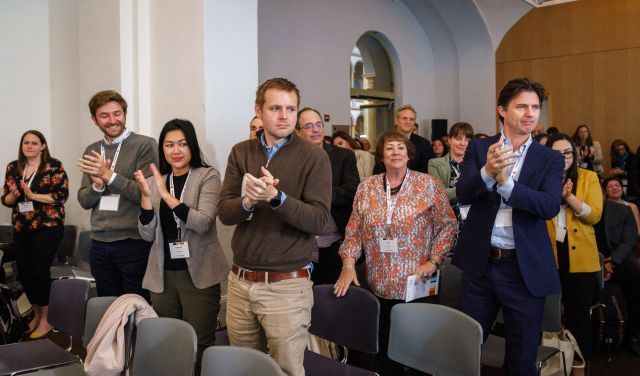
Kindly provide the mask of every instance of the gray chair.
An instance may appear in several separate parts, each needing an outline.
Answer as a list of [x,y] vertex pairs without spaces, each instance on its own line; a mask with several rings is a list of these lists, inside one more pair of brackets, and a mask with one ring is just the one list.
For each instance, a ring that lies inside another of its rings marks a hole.
[[48,321],[55,329],[69,335],[70,343],[67,351],[70,351],[73,343],[73,339],[80,340],[83,334],[85,321],[86,306],[89,294],[90,282],[83,280],[66,279],[68,280],[55,280],[52,284],[49,302]]
[[458,375],[463,376],[480,375],[480,364],[482,337],[482,329],[479,323],[465,314],[455,309],[441,305],[424,303],[413,303],[411,304],[399,304],[393,307],[391,314],[391,323],[388,352],[389,358],[415,369],[432,374],[441,375]]
[[[86,317],[83,336],[83,345],[86,350],[97,329],[102,318],[110,306],[118,297],[93,297],[87,302]],[[35,376],[68,376],[85,375],[84,368],[82,364],[73,364],[64,366],[43,370],[28,374]],[[131,354],[132,339],[135,326],[135,312],[130,315],[127,323],[124,328],[125,334],[125,354]],[[125,370],[129,368],[130,356],[125,357]]]
[[273,376],[279,376],[284,375],[276,362],[263,352],[256,350],[247,348],[227,346],[210,346],[203,352],[201,376],[239,376],[250,375]]
[[193,375],[196,356],[197,338],[194,330],[191,325],[181,320],[169,318],[149,318],[141,321],[137,327],[132,369],[133,375],[140,376],[174,375],[179,376]]
[[75,249],[73,260],[73,265],[53,266],[51,267],[50,274],[51,279],[62,279],[72,278],[88,280],[94,284],[95,280],[90,271],[90,265],[89,260],[92,241],[90,237],[92,231],[82,231],[79,235],[78,245]]
[[[56,329],[70,335],[69,351],[71,348],[73,338],[80,339],[83,333],[85,320],[85,310],[90,286],[89,281],[69,279],[67,280],[56,280],[52,284],[49,302],[48,320]],[[80,359],[47,339],[29,341],[0,346],[0,374],[14,374],[67,365],[71,363],[79,363]]]
[[[500,335],[490,334],[482,349],[482,364],[497,368],[503,367],[505,352],[505,341],[504,337]],[[542,330],[550,332],[558,332],[562,330],[561,315],[561,294],[546,296],[543,315]],[[546,361],[554,355],[558,353],[559,349],[540,346],[537,353],[536,366],[539,372]],[[565,361],[564,354],[563,361]]]
[[342,346],[344,355],[341,361],[333,360],[307,350],[304,357],[304,367],[307,375],[372,375],[374,372],[346,364],[348,357],[348,350],[353,349],[364,353],[373,354],[378,353],[378,338],[380,305],[378,299],[369,291],[357,286],[350,287],[346,295],[338,298],[333,292],[333,285],[319,285],[313,287],[314,301],[311,317],[310,333]]

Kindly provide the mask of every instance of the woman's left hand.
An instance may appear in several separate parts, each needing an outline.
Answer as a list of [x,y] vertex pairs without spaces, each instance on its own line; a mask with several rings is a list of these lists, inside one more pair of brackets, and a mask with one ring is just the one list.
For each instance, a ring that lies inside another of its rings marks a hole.
[[28,185],[23,181],[21,179],[20,184],[19,182],[21,188],[24,193],[24,195],[27,199],[32,201],[34,200],[33,195],[34,197],[34,194],[30,189]]
[[432,274],[436,272],[437,266],[430,262],[426,262],[426,263],[420,265],[417,269],[414,274],[419,278],[424,278],[422,279],[430,278]]

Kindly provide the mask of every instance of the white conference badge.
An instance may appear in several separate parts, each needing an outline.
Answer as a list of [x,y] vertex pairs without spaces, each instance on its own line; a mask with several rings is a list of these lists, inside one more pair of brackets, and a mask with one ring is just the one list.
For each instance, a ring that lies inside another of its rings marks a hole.
[[380,248],[380,252],[385,253],[398,253],[398,242],[397,238],[389,238],[381,237],[379,240]]
[[100,200],[99,206],[99,210],[108,211],[118,211],[120,195],[118,194],[112,194],[110,195],[103,195]]
[[24,202],[19,202],[18,205],[20,214],[21,213],[31,212],[34,211],[34,206],[32,201],[26,201]]
[[189,258],[190,256],[188,242],[184,241],[175,241],[169,243],[170,255],[171,259],[176,259]]
[[502,209],[499,209],[495,221],[495,227],[501,228],[502,227],[511,227],[512,225],[512,209],[510,208],[506,208]]

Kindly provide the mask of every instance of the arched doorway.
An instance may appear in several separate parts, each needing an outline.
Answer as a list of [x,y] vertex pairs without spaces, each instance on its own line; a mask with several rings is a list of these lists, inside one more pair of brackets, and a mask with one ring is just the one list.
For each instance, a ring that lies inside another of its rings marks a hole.
[[384,44],[389,45],[388,41],[380,32],[371,31],[361,35],[351,53],[351,74],[350,105],[352,126],[351,131],[352,135],[356,137],[367,138],[373,143],[379,135],[393,128],[393,117],[395,100],[394,81],[394,71],[388,48]]

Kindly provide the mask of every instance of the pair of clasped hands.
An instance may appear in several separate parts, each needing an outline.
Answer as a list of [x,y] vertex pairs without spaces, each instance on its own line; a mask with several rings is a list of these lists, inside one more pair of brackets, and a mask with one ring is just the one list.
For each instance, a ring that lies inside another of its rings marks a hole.
[[246,178],[245,182],[243,202],[246,208],[250,208],[260,201],[269,202],[278,194],[278,190],[276,187],[279,183],[279,179],[273,177],[271,173],[264,167],[261,167],[262,176],[258,178],[249,173],[245,173]]
[[502,185],[509,179],[509,167],[515,164],[517,160],[513,151],[513,147],[504,145],[502,140],[491,145],[487,152],[487,160],[485,166],[485,170],[488,175],[496,180],[498,184]]

